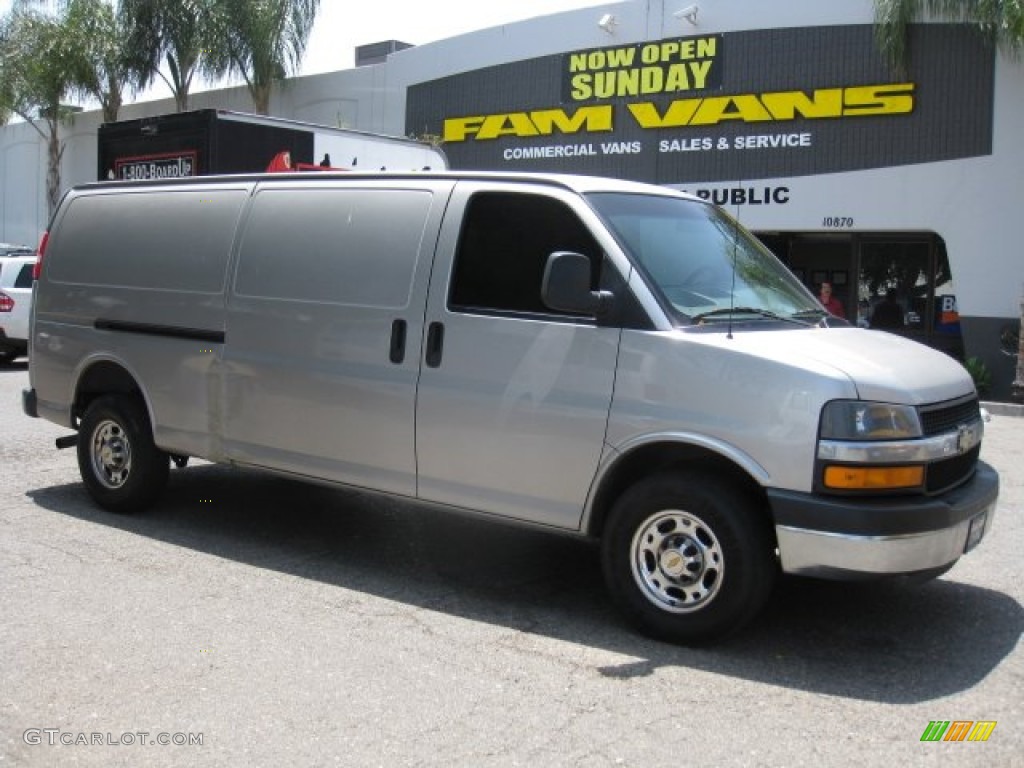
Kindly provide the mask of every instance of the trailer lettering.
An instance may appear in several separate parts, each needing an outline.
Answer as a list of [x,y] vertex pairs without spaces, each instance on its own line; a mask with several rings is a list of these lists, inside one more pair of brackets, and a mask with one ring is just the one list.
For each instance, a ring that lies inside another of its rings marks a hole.
[[136,157],[116,160],[113,177],[122,180],[141,180],[189,177],[196,175],[195,154],[191,153],[174,156],[162,156]]

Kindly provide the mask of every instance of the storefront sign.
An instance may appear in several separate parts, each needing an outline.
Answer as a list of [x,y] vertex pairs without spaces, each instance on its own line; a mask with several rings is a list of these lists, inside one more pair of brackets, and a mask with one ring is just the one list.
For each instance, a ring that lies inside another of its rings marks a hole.
[[407,133],[440,135],[453,168],[560,171],[603,174],[666,184],[787,177],[902,165],[991,154],[994,53],[968,28],[952,25],[920,25],[912,28],[912,59],[906,75],[896,77],[882,60],[869,25],[752,31],[660,40],[559,54],[473,71],[410,87],[407,102]]

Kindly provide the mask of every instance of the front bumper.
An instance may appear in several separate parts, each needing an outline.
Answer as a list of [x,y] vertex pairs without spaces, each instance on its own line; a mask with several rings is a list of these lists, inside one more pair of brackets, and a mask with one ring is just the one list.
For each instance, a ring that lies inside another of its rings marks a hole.
[[884,500],[841,498],[774,490],[768,492],[775,523],[782,568],[785,572],[844,579],[862,576],[910,573],[942,567],[953,562],[978,542],[992,525],[999,488],[998,474],[988,465],[980,461],[972,478],[962,486],[936,497],[889,498]]

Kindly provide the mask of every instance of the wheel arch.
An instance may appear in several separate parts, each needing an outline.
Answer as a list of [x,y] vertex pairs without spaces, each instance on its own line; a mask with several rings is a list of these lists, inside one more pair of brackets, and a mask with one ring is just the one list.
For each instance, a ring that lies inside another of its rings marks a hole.
[[728,455],[710,446],[676,439],[660,438],[634,446],[619,455],[601,472],[584,517],[582,529],[589,537],[600,538],[604,531],[609,512],[616,501],[626,489],[647,477],[674,469],[699,470],[725,478],[736,483],[761,504],[766,515],[770,515],[764,484],[768,477],[767,473],[746,456],[746,466],[740,463],[739,457]]
[[85,412],[93,401],[101,397],[112,394],[137,397],[145,409],[151,425],[154,423],[151,404],[139,382],[139,377],[121,361],[111,358],[103,357],[90,359],[84,363],[77,377],[74,394],[71,405],[72,424],[77,428]]

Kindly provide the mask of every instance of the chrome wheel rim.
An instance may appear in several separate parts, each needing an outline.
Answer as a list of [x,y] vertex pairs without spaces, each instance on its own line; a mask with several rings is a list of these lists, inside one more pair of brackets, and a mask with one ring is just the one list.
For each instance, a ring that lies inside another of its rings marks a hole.
[[102,485],[109,489],[119,489],[127,482],[131,469],[131,445],[123,428],[117,422],[108,419],[99,423],[94,430],[91,438],[90,453],[94,474]]
[[718,594],[724,573],[724,560],[721,545],[711,529],[698,516],[679,510],[664,510],[653,514],[639,526],[631,544],[630,558],[633,576],[643,595],[658,608],[674,613],[684,613],[702,609]]

